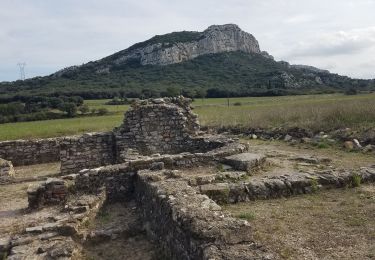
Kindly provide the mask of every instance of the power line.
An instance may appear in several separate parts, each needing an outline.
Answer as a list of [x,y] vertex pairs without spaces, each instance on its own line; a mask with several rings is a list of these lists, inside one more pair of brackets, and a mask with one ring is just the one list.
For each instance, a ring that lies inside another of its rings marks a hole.
[[18,65],[20,73],[20,80],[25,80],[25,69],[26,63],[24,62],[20,62],[16,65]]

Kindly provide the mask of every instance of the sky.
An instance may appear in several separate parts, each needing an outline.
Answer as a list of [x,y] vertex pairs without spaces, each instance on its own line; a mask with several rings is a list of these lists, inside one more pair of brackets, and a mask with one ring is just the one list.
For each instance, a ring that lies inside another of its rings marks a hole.
[[278,60],[284,60],[294,64],[310,65],[336,73],[357,78],[375,78],[375,0],[225,0],[192,0],[186,1],[170,0],[0,0],[0,81],[12,81],[20,78],[17,62],[26,62],[25,70],[26,78],[48,75],[62,68],[99,59],[126,48],[135,43],[146,40],[155,35],[184,30],[195,31],[202,31],[212,24],[221,24],[234,23],[255,36],[259,42],[261,50],[267,51]]

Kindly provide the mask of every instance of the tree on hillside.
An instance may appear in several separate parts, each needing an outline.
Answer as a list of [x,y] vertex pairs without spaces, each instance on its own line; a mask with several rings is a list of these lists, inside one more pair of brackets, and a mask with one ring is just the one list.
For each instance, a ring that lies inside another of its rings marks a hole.
[[77,112],[77,107],[75,103],[70,102],[66,102],[66,103],[61,104],[59,108],[59,110],[66,113],[68,117],[72,117],[76,116]]
[[202,100],[206,97],[207,93],[207,91],[205,89],[201,88],[200,88],[196,90],[196,96],[197,98],[201,98]]
[[89,106],[86,104],[81,105],[79,108],[79,112],[80,110],[81,114],[85,114],[89,112],[90,110]]
[[166,95],[169,97],[175,97],[180,95],[181,91],[181,89],[175,86],[171,86],[167,88],[166,91]]

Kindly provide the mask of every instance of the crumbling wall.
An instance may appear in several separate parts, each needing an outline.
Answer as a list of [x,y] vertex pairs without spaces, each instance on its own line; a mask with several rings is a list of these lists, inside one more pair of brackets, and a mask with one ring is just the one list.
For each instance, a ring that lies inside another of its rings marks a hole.
[[152,99],[139,101],[132,104],[131,108],[126,112],[123,124],[117,129],[115,129],[118,161],[121,162],[126,160],[128,150],[136,149],[140,154],[147,155],[157,153],[169,153],[171,154],[189,151],[189,147],[195,144],[192,138],[197,135],[199,128],[199,124],[196,115],[192,113],[190,106],[190,100],[182,97],[176,98]]
[[75,182],[75,187],[79,192],[83,192],[93,194],[98,194],[103,191],[103,187],[105,190],[107,200],[112,202],[117,201],[122,201],[127,200],[132,197],[134,190],[134,184],[135,172],[131,171],[128,165],[117,165],[113,166],[110,166],[86,170],[82,170],[76,177]]
[[172,259],[273,259],[271,254],[254,242],[252,227],[245,221],[236,219],[225,214],[221,209],[221,207],[204,195],[200,194],[192,187],[187,184],[187,182],[180,179],[163,179],[164,172],[143,171],[145,172],[138,172],[138,178],[136,179],[135,194],[137,202],[141,205],[143,220],[148,228],[148,234],[156,240],[159,244],[164,253]]
[[67,188],[63,180],[55,178],[48,178],[45,182],[30,186],[27,191],[29,208],[35,209],[43,206],[44,205],[49,205],[60,204],[65,202],[67,198],[68,192]]
[[14,166],[27,165],[37,164],[44,163],[55,162],[59,161],[60,154],[59,143],[60,138],[46,138],[48,139],[26,140],[22,140],[6,141],[0,142],[0,158],[10,161],[12,161]]
[[60,171],[62,175],[76,173],[83,169],[96,168],[94,167],[109,165],[115,163],[115,146],[114,137],[112,132],[103,132],[101,133],[95,133],[85,134],[81,136],[68,137],[64,138],[60,141],[60,154],[61,166]]

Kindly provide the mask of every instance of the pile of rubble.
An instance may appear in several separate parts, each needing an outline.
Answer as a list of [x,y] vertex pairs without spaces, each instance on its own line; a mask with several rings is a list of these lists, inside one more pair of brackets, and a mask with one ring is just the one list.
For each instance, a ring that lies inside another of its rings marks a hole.
[[68,195],[68,191],[66,186],[64,180],[56,178],[48,178],[46,181],[39,184],[30,186],[27,191],[29,207],[33,209],[39,208],[45,205],[61,204],[66,201]]

